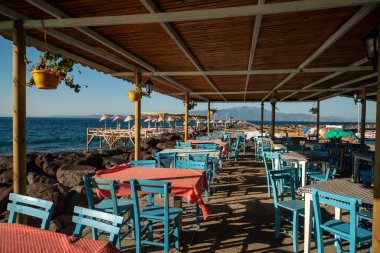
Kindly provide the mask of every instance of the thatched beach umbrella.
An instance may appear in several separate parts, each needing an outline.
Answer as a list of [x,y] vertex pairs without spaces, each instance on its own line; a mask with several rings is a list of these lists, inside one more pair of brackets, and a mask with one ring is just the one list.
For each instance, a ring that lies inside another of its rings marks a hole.
[[148,128],[150,128],[150,122],[154,120],[153,119],[151,116],[148,116],[144,121],[144,122],[148,122]]
[[124,120],[124,122],[128,122],[129,130],[130,128],[130,122],[135,119],[133,115],[131,115],[127,116]]
[[121,115],[116,115],[113,119],[112,121],[115,122],[113,121],[117,121],[117,127],[119,127],[119,119],[122,119],[124,117]]
[[106,114],[102,115],[102,117],[98,120],[101,121],[105,121],[105,130],[106,128],[106,120],[113,116],[112,114]]

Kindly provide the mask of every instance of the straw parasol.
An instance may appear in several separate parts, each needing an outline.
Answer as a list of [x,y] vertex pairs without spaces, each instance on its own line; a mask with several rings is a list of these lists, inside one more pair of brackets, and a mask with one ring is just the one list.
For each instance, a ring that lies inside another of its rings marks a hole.
[[130,128],[130,122],[136,118],[132,115],[130,115],[128,116],[124,119],[124,122],[128,122],[129,130]]
[[154,121],[152,120],[154,119],[150,116],[148,116],[144,121],[144,122],[148,122],[148,128],[150,128],[150,122]]
[[105,121],[105,130],[106,128],[106,120],[113,116],[112,114],[106,114],[102,115],[103,116],[99,119],[100,123],[101,121]]

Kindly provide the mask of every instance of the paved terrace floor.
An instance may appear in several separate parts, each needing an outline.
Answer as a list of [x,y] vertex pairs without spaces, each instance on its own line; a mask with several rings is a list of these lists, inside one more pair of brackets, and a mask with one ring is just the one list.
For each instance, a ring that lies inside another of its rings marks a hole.
[[[279,240],[274,240],[274,213],[273,200],[268,198],[266,184],[265,170],[262,162],[253,160],[253,153],[249,150],[245,155],[241,155],[238,162],[230,161],[232,160],[225,161],[223,170],[218,173],[217,182],[213,186],[214,193],[210,198],[207,204],[210,214],[209,218],[201,223],[201,229],[196,231],[195,235],[191,243],[187,242],[182,242],[182,252],[224,252],[228,253],[243,252],[293,252],[291,236],[281,235]],[[184,205],[189,215],[184,215],[184,230],[195,230],[195,225],[194,217],[189,214],[195,209],[194,206]],[[122,249],[126,252],[135,252],[134,241],[130,239],[125,239],[122,243]],[[162,248],[145,246],[142,252],[162,252]],[[335,246],[325,248],[325,253],[335,252]],[[303,250],[303,237],[301,232],[299,248],[302,253]],[[186,240],[190,241],[191,237],[191,233],[186,233]],[[317,252],[312,241],[312,252]],[[334,210],[328,209],[328,213],[332,214]],[[303,219],[301,218],[299,223],[303,224]],[[357,251],[360,252],[368,252],[368,250]],[[174,248],[171,252],[175,252]]]

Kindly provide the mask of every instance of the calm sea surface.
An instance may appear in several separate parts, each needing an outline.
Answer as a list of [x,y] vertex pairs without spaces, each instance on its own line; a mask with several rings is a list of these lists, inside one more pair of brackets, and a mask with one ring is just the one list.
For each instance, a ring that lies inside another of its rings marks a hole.
[[[86,129],[104,127],[104,122],[99,122],[97,118],[39,118],[27,118],[27,152],[47,152],[70,151],[84,151],[86,147]],[[12,155],[12,118],[8,117],[0,117],[0,155]],[[296,124],[300,124],[304,125],[309,124],[315,124],[315,122],[276,122],[276,125]],[[111,127],[115,128],[117,123],[110,120],[107,120],[107,128]],[[98,141],[93,141],[91,148],[93,150],[98,148]],[[322,124],[356,124],[354,123],[347,123],[330,122]],[[118,122],[122,124],[122,128],[128,128],[128,123]],[[143,127],[147,127],[149,123],[143,122]],[[251,121],[253,122],[251,123],[260,124],[260,122]],[[265,124],[270,124],[270,122],[265,122]],[[155,125],[152,122],[152,127]]]

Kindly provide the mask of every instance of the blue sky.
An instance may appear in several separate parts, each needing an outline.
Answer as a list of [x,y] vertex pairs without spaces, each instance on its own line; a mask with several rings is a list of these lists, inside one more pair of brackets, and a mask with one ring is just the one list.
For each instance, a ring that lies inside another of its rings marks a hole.
[[[132,87],[132,84],[109,76],[79,65],[82,75],[75,74],[75,78],[80,85],[88,85],[88,88],[83,88],[79,94],[75,93],[63,84],[59,86],[58,90],[48,91],[35,88],[27,88],[27,116],[75,116],[101,114],[106,113],[128,115],[134,113],[134,104],[129,101],[127,94]],[[1,59],[0,72],[0,116],[12,116],[12,43],[0,37],[0,55]],[[321,116],[338,116],[348,118],[357,118],[357,108],[354,104],[353,99],[347,98],[334,98],[321,102]],[[182,101],[163,95],[157,93],[153,93],[151,99],[143,99],[142,104],[142,111],[179,112],[183,112],[183,105]],[[314,103],[293,103],[278,103],[277,107],[281,113],[308,113],[308,110]],[[240,106],[253,106],[260,107],[259,103],[216,103],[212,106],[219,109]],[[368,121],[374,121],[376,111],[374,102],[367,102],[367,117]],[[27,57],[31,60],[35,61],[39,55],[38,51],[33,48],[27,48]],[[207,108],[207,103],[199,103],[196,109],[201,110]],[[31,76],[27,73],[27,80]],[[265,107],[269,110],[269,105]]]

